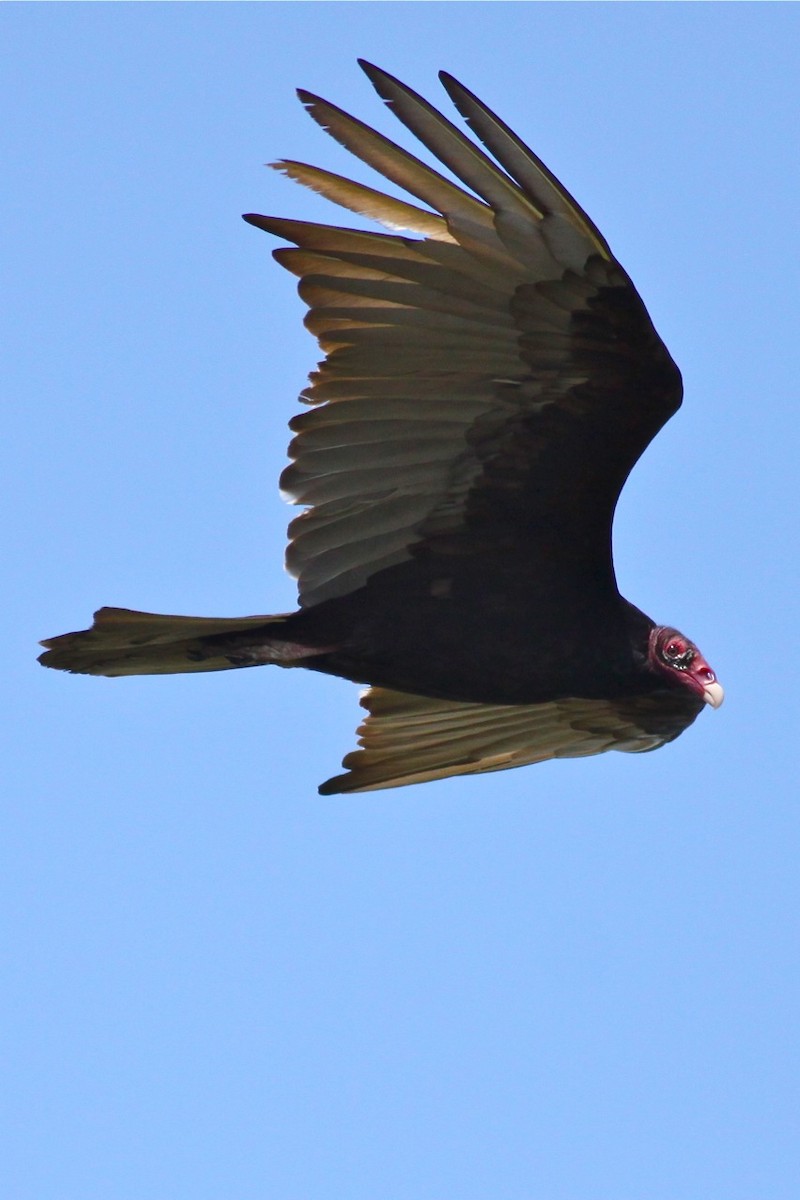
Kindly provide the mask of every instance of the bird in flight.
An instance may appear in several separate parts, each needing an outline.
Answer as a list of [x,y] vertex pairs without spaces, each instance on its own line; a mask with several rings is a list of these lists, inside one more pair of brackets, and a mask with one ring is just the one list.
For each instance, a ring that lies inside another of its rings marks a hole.
[[476,142],[390,74],[361,62],[380,98],[460,185],[342,110],[303,89],[297,94],[315,121],[339,143],[412,198],[399,199],[316,167],[285,159],[273,165],[289,177],[391,231],[377,232],[250,214],[244,220],[292,244],[274,251],[275,260],[299,278],[299,293],[310,309],[305,320],[325,355],[300,398],[311,407],[290,420],[293,437],[280,487],[304,511],[290,523],[287,568],[298,580],[299,608],[295,613],[222,619],[160,615],[101,607],[90,629],[49,639],[41,663],[76,673],[111,676],[207,671],[264,665],[303,667],[369,685],[360,702],[367,712],[342,773],[323,784],[320,793],[359,792],[614,750],[641,753],[676,739],[705,707],[721,705],[723,690],[698,647],[673,627],[657,624],[618,593],[612,558],[611,525],[620,490],[640,454],[681,404],[682,379],[630,279],[593,222],[535,154],[473,94],[445,72],[440,80]]

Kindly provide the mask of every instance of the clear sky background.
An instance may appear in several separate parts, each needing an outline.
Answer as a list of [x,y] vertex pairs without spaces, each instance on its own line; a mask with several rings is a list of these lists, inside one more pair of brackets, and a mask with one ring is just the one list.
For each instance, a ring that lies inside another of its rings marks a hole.
[[[3,222],[6,439],[3,752],[4,1128],[0,1194],[8,1200],[797,1200],[800,1183],[798,903],[798,414],[800,7],[768,4],[163,4],[3,5]],[[725,683],[729,699],[669,748],[641,757],[618,754],[351,798],[319,799],[315,789],[354,744],[357,688],[298,670],[114,681],[46,673],[34,663],[38,638],[85,626],[101,602],[171,613],[234,615],[292,608],[295,588],[281,568],[287,510],[276,493],[296,397],[317,357],[291,278],[271,261],[272,239],[239,220],[247,210],[337,221],[334,209],[261,165],[284,154],[367,179],[369,174],[309,120],[292,89],[311,88],[403,141],[405,136],[354,63],[367,56],[447,107],[435,70],[444,66],[479,93],[536,149],[590,212],[633,277],[686,379],[686,404],[637,467],[619,510],[615,542],[620,586],[637,605],[695,638]]]

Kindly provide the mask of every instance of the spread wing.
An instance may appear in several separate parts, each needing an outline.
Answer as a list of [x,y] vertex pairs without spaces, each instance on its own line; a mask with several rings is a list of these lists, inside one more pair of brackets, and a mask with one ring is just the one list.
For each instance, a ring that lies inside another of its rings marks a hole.
[[358,730],[359,747],[342,760],[347,772],[329,780],[318,789],[322,795],[375,790],[425,782],[446,777],[502,770],[558,758],[589,756],[611,750],[641,752],[655,749],[678,736],[695,718],[703,703],[687,707],[684,697],[665,692],[615,701],[568,698],[544,704],[507,706],[439,700],[374,687],[362,694],[361,703],[369,714]]
[[246,220],[295,244],[275,252],[277,260],[300,278],[299,292],[310,308],[306,321],[326,355],[301,398],[315,407],[292,420],[291,460],[281,482],[289,499],[309,509],[291,523],[287,565],[297,577],[302,606],[349,593],[382,569],[410,559],[421,548],[479,556],[488,544],[530,559],[532,550],[551,561],[590,564],[591,576],[615,589],[609,531],[619,491],[640,453],[681,402],[681,379],[632,284],[594,224],[536,156],[472,94],[447,75],[440,76],[454,103],[493,158],[414,93],[381,70],[361,64],[391,109],[464,188],[337,108],[306,92],[298,93],[311,114],[335,139],[424,206],[397,199],[314,167],[287,161],[274,165],[340,205],[414,236],[374,233],[253,215]]

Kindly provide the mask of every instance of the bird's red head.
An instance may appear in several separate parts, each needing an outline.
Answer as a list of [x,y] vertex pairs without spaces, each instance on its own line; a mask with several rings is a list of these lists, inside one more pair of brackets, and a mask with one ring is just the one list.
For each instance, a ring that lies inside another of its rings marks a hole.
[[650,633],[648,659],[651,668],[659,674],[670,679],[672,683],[689,687],[698,697],[716,709],[723,703],[724,692],[713,671],[694,643],[672,627],[657,626]]

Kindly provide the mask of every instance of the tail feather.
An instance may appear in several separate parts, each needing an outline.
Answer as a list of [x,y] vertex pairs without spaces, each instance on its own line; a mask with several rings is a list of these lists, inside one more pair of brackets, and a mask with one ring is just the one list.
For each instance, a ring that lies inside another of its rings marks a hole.
[[[235,618],[202,618],[154,614],[105,606],[95,613],[93,626],[87,630],[65,634],[42,642],[47,651],[37,660],[45,666],[75,673],[109,676],[202,672],[228,669],[257,662],[285,662],[317,651],[286,644],[276,646],[274,655],[268,652],[270,628],[288,620],[288,615]],[[262,629],[264,636],[252,639],[261,649],[260,657],[247,656],[247,634]]]

